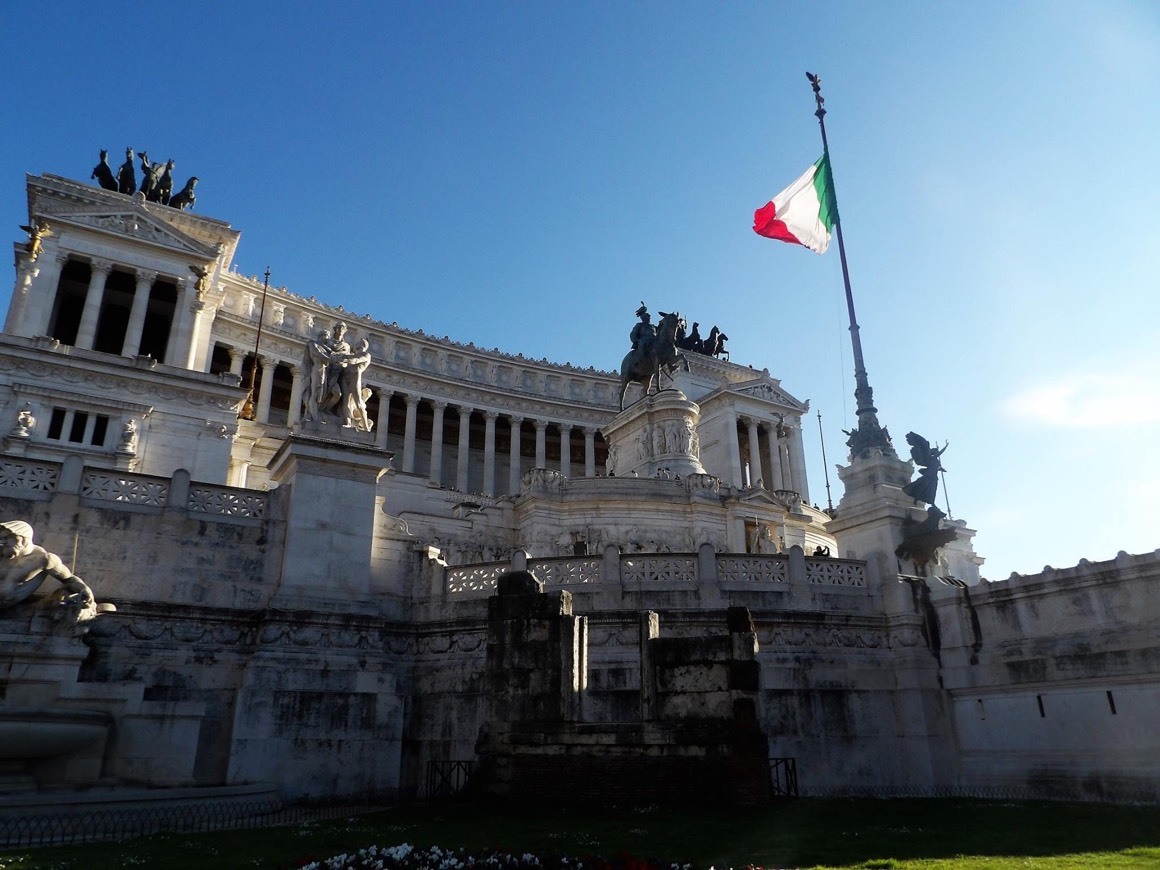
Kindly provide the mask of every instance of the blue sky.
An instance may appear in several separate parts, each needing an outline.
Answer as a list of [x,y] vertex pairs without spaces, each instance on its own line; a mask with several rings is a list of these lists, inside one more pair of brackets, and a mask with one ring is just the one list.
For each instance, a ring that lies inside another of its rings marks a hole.
[[[950,447],[944,457],[952,512],[978,530],[976,545],[991,579],[1160,547],[1160,468],[1153,456],[1160,432],[1159,171],[1160,7],[1150,2],[920,3],[448,2],[115,4],[96,12],[90,3],[10,4],[0,15],[0,58],[9,92],[7,134],[0,138],[0,207],[15,241],[25,220],[24,172],[87,178],[101,147],[115,160],[127,145],[176,162],[176,176],[199,175],[197,212],[229,221],[243,233],[236,264],[255,276],[270,265],[274,283],[378,319],[528,356],[609,369],[619,365],[639,301],[726,330],[733,361],[768,369],[789,391],[822,412],[829,463],[846,462],[841,429],[854,425],[853,379],[837,246],[823,257],[752,234],[752,213],[817,159],[821,146],[805,69],[822,75],[833,164],[867,366],[882,421],[902,449],[909,429]],[[812,499],[825,507],[823,468],[816,438],[808,445]]]

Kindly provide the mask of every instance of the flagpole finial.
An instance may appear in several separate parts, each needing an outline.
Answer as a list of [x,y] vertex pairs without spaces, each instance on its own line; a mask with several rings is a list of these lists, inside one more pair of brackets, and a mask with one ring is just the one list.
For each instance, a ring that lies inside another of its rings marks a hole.
[[821,81],[820,76],[806,71],[806,77],[810,82],[813,90],[817,107],[815,114],[820,120],[826,113],[824,106],[825,101],[821,94]]

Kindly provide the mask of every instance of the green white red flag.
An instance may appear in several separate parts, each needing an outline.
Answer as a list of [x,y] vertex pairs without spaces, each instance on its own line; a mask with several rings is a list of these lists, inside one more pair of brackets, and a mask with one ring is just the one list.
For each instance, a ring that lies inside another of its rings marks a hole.
[[838,220],[838,214],[828,155],[824,155],[792,184],[754,214],[754,231],[765,237],[805,246],[820,255],[827,250],[833,229]]

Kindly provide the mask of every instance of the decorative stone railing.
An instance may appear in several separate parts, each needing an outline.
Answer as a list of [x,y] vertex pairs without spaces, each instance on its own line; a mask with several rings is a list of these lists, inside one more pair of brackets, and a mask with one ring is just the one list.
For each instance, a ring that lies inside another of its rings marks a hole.
[[82,479],[80,495],[85,498],[129,504],[159,507],[165,507],[168,501],[169,489],[169,480],[112,471],[86,471]]
[[863,562],[826,558],[806,559],[806,570],[808,582],[812,584],[824,584],[840,586],[861,587],[866,587],[865,565]]
[[25,497],[39,501],[60,495],[75,495],[87,501],[102,503],[102,507],[119,508],[137,511],[144,509],[178,509],[201,515],[230,520],[262,521],[269,515],[269,493],[212,484],[190,482],[188,472],[179,470],[170,478],[136,474],[108,469],[85,468],[80,457],[70,457],[62,463],[40,462],[6,459],[0,462],[0,495],[16,498]]
[[726,582],[745,582],[750,581],[759,582],[784,583],[789,581],[789,557],[785,555],[757,555],[731,556],[719,555],[717,559],[717,572],[719,580]]
[[528,570],[547,587],[562,586],[600,582],[603,560],[598,558],[584,557],[579,558],[564,557],[529,561]]
[[493,594],[499,575],[511,570],[527,570],[547,587],[567,588],[574,592],[597,591],[610,588],[657,589],[686,589],[691,585],[710,584],[730,589],[750,587],[771,591],[796,587],[803,592],[812,586],[827,586],[853,590],[868,590],[865,562],[824,557],[808,557],[796,546],[788,554],[717,554],[706,544],[699,553],[641,553],[621,554],[616,546],[609,547],[602,556],[560,557],[530,559],[524,551],[516,550],[511,561],[451,567],[433,564],[433,570],[445,572],[443,587],[447,596],[475,598],[487,597]]
[[46,493],[51,493],[56,489],[59,478],[59,464],[53,464],[8,460],[0,461],[0,488]]
[[198,484],[190,486],[187,506],[190,511],[215,515],[243,517],[257,519],[263,519],[267,516],[268,494],[218,485]]

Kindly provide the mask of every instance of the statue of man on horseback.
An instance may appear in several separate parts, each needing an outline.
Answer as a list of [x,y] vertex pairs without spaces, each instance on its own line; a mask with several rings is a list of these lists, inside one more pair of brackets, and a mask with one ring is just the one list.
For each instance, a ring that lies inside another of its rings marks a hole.
[[624,398],[629,384],[634,382],[642,385],[647,396],[655,382],[658,393],[660,388],[660,374],[663,370],[670,377],[679,364],[689,372],[689,363],[676,346],[676,334],[682,322],[680,314],[660,312],[661,318],[655,328],[651,323],[651,317],[643,302],[636,314],[640,321],[633,328],[630,333],[632,348],[623,360],[620,371],[621,390],[620,409],[624,407]]

